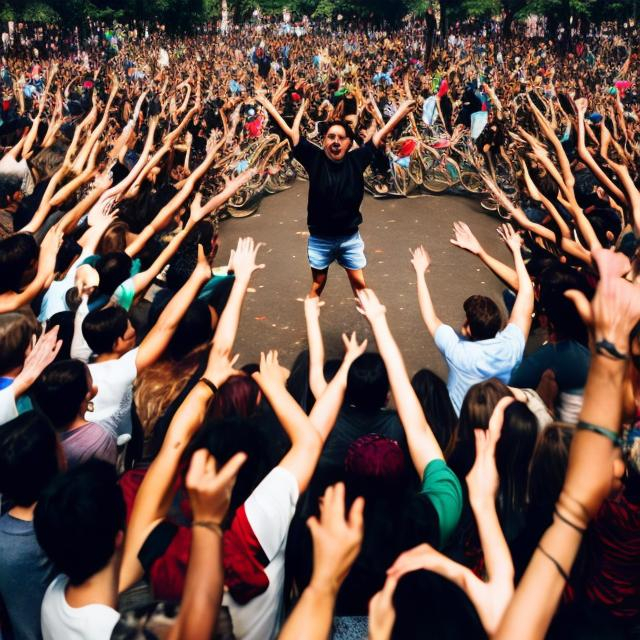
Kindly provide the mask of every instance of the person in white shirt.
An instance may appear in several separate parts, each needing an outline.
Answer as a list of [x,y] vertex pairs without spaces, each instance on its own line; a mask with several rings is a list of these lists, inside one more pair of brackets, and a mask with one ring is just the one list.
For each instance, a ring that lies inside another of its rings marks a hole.
[[38,542],[49,558],[62,573],[49,586],[42,601],[41,616],[42,633],[44,640],[108,640],[120,617],[116,609],[117,599],[117,581],[124,538],[125,505],[114,466],[96,459],[57,477],[42,494],[34,512],[34,525]]
[[88,366],[94,383],[98,390],[93,402],[93,410],[86,413],[86,421],[101,423],[107,420],[116,426],[117,436],[130,435],[132,430],[130,413],[132,397],[132,386],[137,374],[159,359],[169,343],[180,321],[204,284],[211,278],[211,269],[200,246],[197,266],[185,284],[172,298],[139,346],[135,348],[136,332],[125,310],[117,305],[88,313],[82,323],[82,335],[97,358]]

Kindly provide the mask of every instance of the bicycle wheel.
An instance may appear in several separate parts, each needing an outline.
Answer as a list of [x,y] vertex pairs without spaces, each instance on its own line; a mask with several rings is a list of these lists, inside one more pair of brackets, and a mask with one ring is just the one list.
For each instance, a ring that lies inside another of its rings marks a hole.
[[227,207],[227,211],[231,217],[238,218],[244,218],[253,215],[258,209],[260,204],[261,194],[245,190],[240,190],[234,197],[229,200]]
[[423,173],[423,179],[422,184],[429,192],[436,193],[441,193],[447,190],[451,185],[450,177],[446,169],[440,165],[432,167],[429,171]]
[[480,203],[481,207],[488,211],[495,212],[498,208],[498,203],[491,197],[481,199]]
[[476,194],[484,193],[487,191],[486,186],[483,180],[476,172],[466,171],[462,170],[460,174],[460,182],[465,189],[471,193]]

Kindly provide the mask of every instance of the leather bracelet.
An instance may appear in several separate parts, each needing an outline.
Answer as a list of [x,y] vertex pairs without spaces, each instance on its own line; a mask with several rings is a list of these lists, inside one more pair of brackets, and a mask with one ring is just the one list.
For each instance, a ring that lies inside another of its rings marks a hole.
[[552,562],[558,572],[564,580],[564,581],[569,582],[569,577],[566,571],[562,567],[559,562],[539,545],[538,544],[537,548],[544,556]]
[[192,527],[200,527],[208,529],[216,534],[222,538],[223,536],[223,531],[221,527],[216,522],[205,520],[200,521],[192,521]]
[[554,511],[554,515],[558,517],[559,520],[565,524],[573,529],[581,535],[582,535],[586,532],[586,528],[581,527],[570,520],[566,517],[561,514],[556,507]]
[[616,360],[621,360],[623,361],[628,359],[630,355],[619,352],[613,343],[605,339],[602,339],[595,343],[595,349],[597,354]]
[[577,430],[589,431],[607,438],[612,442],[615,447],[621,446],[621,442],[617,433],[607,428],[588,422],[580,420],[576,426]]
[[217,387],[212,381],[205,377],[201,377],[198,381],[204,383],[211,391],[214,395],[218,393],[218,389]]

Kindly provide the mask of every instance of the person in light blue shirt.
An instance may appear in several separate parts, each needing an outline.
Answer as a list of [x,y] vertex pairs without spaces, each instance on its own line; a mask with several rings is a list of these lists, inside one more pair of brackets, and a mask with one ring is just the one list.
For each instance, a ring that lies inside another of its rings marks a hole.
[[463,303],[466,318],[459,335],[451,326],[444,324],[436,314],[426,281],[425,275],[431,263],[430,257],[422,246],[412,252],[412,263],[417,275],[418,296],[422,317],[438,348],[447,362],[449,370],[447,386],[451,400],[458,415],[466,393],[471,386],[492,377],[508,383],[512,372],[522,360],[526,341],[530,331],[534,302],[534,291],[521,254],[521,237],[508,225],[502,225],[498,232],[513,254],[518,281],[518,293],[506,327],[502,330],[502,316],[495,302],[486,296],[476,295],[470,297]]

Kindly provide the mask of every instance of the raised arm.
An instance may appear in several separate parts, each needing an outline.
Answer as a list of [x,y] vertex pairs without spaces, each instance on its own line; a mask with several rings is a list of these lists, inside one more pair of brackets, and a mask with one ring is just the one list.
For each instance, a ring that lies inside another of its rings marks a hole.
[[419,304],[422,317],[432,337],[435,337],[435,333],[443,323],[437,315],[432,301],[429,289],[426,282],[426,273],[431,263],[430,257],[424,247],[420,246],[416,250],[411,252],[412,258],[411,262],[414,267],[416,274]]
[[62,241],[63,233],[59,225],[55,225],[48,232],[41,245],[37,271],[33,280],[20,292],[8,291],[0,294],[0,313],[7,313],[16,310],[32,301],[43,289],[48,288],[54,277],[56,257]]
[[[168,513],[175,494],[177,475],[179,471],[180,461],[193,436],[202,424],[213,395],[210,385],[200,381],[191,390],[173,417],[159,452],[149,468],[137,493],[127,530],[120,574],[119,587],[121,593],[143,577],[143,569],[138,558],[138,554],[146,538],[154,528]],[[228,357],[215,353],[212,349],[203,377],[218,389],[235,371],[232,366],[237,357],[231,362]]]
[[525,265],[521,254],[522,240],[520,236],[515,232],[510,224],[504,224],[498,229],[498,233],[509,248],[513,254],[516,272],[518,277],[518,286],[516,298],[509,320],[509,322],[518,326],[521,330],[526,341],[531,327],[534,305],[534,291],[532,282]]
[[304,302],[304,306],[309,353],[309,383],[311,391],[316,399],[321,397],[327,387],[327,383],[324,374],[324,345],[319,321],[320,313],[320,308],[324,303],[320,301],[320,297],[311,297],[307,296]]
[[368,343],[366,339],[359,345],[354,331],[349,338],[346,334],[342,334],[342,338],[345,349],[345,353],[342,364],[321,395],[317,399],[309,415],[310,420],[324,442],[330,433],[335,423],[343,403],[347,385],[349,369],[354,361],[365,352]]
[[264,268],[265,264],[256,264],[257,255],[262,243],[255,244],[253,238],[240,238],[236,248],[232,253],[229,265],[235,276],[235,280],[228,300],[217,326],[213,342],[213,349],[221,353],[227,353],[231,351],[236,335],[239,324],[241,309],[252,274],[257,270]]
[[291,442],[291,447],[279,463],[280,467],[287,469],[296,479],[300,493],[305,491],[313,474],[322,449],[323,440],[309,418],[287,390],[285,384],[289,372],[279,365],[277,351],[272,351],[261,355],[259,372],[254,373],[253,377],[268,401]]
[[[300,130],[299,126],[301,121],[302,115],[300,112],[304,113],[305,101],[303,100],[295,120],[294,123],[294,128],[290,127],[282,117],[275,106],[263,95],[256,96],[256,100],[263,106],[289,139],[294,147],[298,145],[300,138]],[[297,121],[297,128],[295,125],[295,121]],[[298,119],[298,114],[301,117]]]
[[416,104],[414,100],[407,100],[401,104],[396,112],[388,122],[378,131],[372,136],[372,142],[376,148],[378,147],[383,143],[386,138],[409,113],[414,109]]
[[432,460],[444,460],[442,451],[428,423],[408,376],[402,356],[389,328],[386,317],[386,308],[381,304],[373,291],[369,289],[358,291],[359,308],[370,324],[381,356],[385,364],[395,404],[406,435],[409,451],[418,475],[422,477],[426,468]]
[[488,254],[479,242],[466,223],[461,221],[454,223],[454,238],[450,240],[451,244],[467,251],[475,255],[499,278],[504,282],[514,291],[518,291],[518,277],[516,271],[496,258]]
[[138,373],[154,363],[159,359],[169,343],[180,321],[196,297],[201,288],[211,278],[211,270],[201,245],[198,245],[198,262],[190,277],[182,287],[173,297],[162,312],[154,325],[142,341],[138,349],[135,362]]
[[220,470],[216,470],[216,461],[206,449],[200,449],[193,454],[185,482],[189,495],[193,515],[192,538],[184,590],[179,615],[168,636],[169,640],[211,640],[223,594],[224,572],[222,561],[222,538],[220,526],[229,507],[230,499],[237,475],[247,455],[239,452]]

